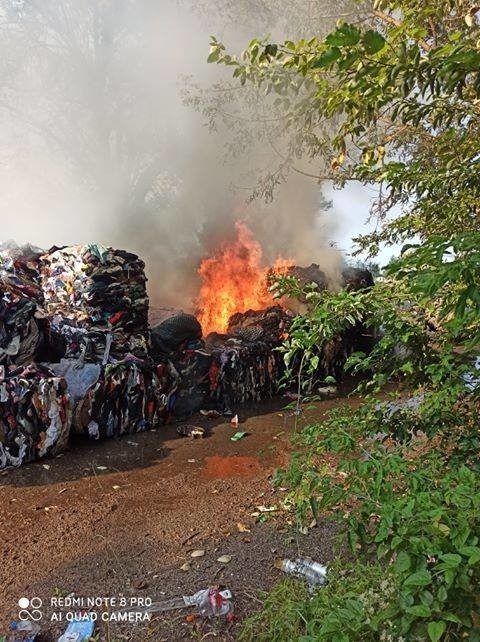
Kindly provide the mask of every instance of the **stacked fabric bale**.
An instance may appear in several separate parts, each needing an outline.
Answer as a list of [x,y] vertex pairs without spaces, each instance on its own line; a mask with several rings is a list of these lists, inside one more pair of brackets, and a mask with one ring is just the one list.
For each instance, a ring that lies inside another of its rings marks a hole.
[[281,354],[274,349],[280,342],[291,321],[291,316],[278,305],[262,311],[250,311],[232,316],[228,334],[211,333],[203,341],[201,326],[194,316],[181,313],[173,316],[151,329],[154,359],[169,371],[175,382],[170,395],[169,406],[175,415],[182,417],[204,408],[214,408],[228,414],[237,405],[248,401],[268,398],[277,393],[280,380],[284,370]]
[[168,411],[169,397],[161,391],[166,390],[166,382],[161,369],[154,370],[148,363],[137,360],[127,360],[102,367],[97,380],[78,401],[74,412],[73,426],[76,433],[86,435],[93,439],[113,437],[152,429],[165,419]]
[[19,465],[51,454],[55,454],[66,447],[68,441],[71,422],[71,405],[65,380],[56,376],[47,368],[31,364],[27,366],[0,366],[0,468]]
[[209,381],[209,372],[211,361],[211,356],[205,349],[205,345],[202,339],[202,327],[194,315],[179,313],[170,316],[152,328],[151,334],[152,346],[152,354],[158,366],[169,380],[168,412],[172,411],[178,416],[186,416],[202,408],[205,404],[210,392]]
[[251,310],[233,315],[229,320],[228,333],[223,339],[221,335],[208,336],[206,340],[211,349],[212,361],[209,374],[210,386],[210,398],[224,411],[229,411],[236,405],[250,401],[259,401],[273,396],[278,393],[279,386],[285,370],[282,355],[275,349],[280,345],[290,326],[292,317],[288,312],[279,306],[273,306],[264,310],[257,311]]
[[228,339],[224,345],[218,345],[212,352],[212,361],[209,373],[210,391],[210,399],[216,407],[226,414],[232,412],[235,406],[250,401],[258,401],[269,398],[278,393],[280,381],[284,371],[283,360],[281,354],[275,351],[271,343],[260,340],[252,341],[238,339],[234,344]]
[[53,249],[41,257],[41,278],[45,299],[45,305],[52,330],[62,336],[66,343],[66,357],[79,358],[86,361],[106,363],[122,359],[131,354],[140,358],[146,357],[148,348],[148,300],[143,261],[131,253],[91,243],[87,245]]
[[37,256],[34,249],[29,246],[22,248],[15,245],[5,245],[0,251],[0,364],[23,364],[33,360],[41,343],[42,337],[41,322],[36,318],[39,306],[43,303],[43,294],[39,281]]

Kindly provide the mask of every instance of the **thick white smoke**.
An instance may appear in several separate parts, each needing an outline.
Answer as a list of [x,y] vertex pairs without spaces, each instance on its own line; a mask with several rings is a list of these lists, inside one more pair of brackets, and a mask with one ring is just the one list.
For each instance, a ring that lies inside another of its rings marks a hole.
[[[239,141],[232,143],[246,146],[242,154],[225,156],[226,146],[233,142],[227,125],[212,132],[205,125],[205,115],[181,101],[182,77],[187,75],[205,87],[230,76],[230,70],[206,64],[210,33],[219,34],[238,48],[252,35],[266,33],[266,24],[280,32],[287,29],[284,18],[285,2],[255,3],[218,3],[213,2],[134,0],[7,0],[1,2],[0,46],[0,174],[2,237],[45,247],[94,241],[131,250],[145,258],[150,279],[150,296],[157,305],[190,307],[197,290],[196,269],[200,260],[220,238],[233,233],[235,218],[245,219],[263,244],[267,261],[280,254],[304,263],[323,260],[328,271],[338,268],[338,253],[327,250],[334,232],[316,183],[298,174],[280,187],[272,204],[247,200],[252,188],[250,169],[257,164],[269,165],[272,151],[265,142]],[[294,3],[302,16],[312,3],[300,0]]]

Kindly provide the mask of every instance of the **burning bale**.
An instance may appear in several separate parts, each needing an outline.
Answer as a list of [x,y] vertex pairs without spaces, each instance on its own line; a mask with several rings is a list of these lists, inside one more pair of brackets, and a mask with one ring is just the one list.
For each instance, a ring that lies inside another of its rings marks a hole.
[[240,311],[264,309],[275,304],[272,294],[268,291],[267,277],[271,269],[278,271],[290,264],[279,257],[272,268],[262,263],[262,248],[249,228],[243,223],[236,222],[236,239],[222,243],[213,254],[202,261],[198,271],[202,281],[197,301],[199,321],[206,336],[211,332],[225,333],[228,328],[230,317]]
[[171,406],[175,415],[182,417],[187,416],[204,407],[213,407],[227,413],[235,406],[250,400],[259,400],[275,395],[283,372],[282,356],[273,349],[279,345],[291,321],[291,315],[279,306],[274,306],[261,311],[250,310],[245,313],[236,313],[228,322],[229,334],[210,332],[203,341],[201,328],[196,318],[182,313],[170,318],[152,329],[152,340],[155,358],[169,364],[168,368],[177,383],[171,397]]
[[292,319],[292,315],[286,310],[277,304],[263,310],[249,310],[243,313],[240,312],[233,315],[229,320],[227,333],[236,337],[250,341],[263,340],[273,344],[279,344],[288,332]]
[[237,405],[250,401],[258,401],[272,397],[277,393],[280,381],[284,371],[283,360],[282,356],[273,349],[275,345],[264,340],[247,340],[235,337],[233,342],[228,337],[223,345],[217,345],[212,352],[212,362],[209,373],[210,387],[210,400],[220,409],[229,412]]
[[[286,273],[290,276],[296,277],[301,285],[305,285],[309,283],[316,283],[320,290],[330,289],[331,285],[326,275],[320,268],[318,264],[313,263],[308,267],[295,266],[291,266],[286,269]],[[372,287],[374,283],[372,275],[368,270],[352,267],[347,267],[342,269],[339,275],[339,285],[340,287],[356,291]]]
[[[222,338],[217,335],[216,340],[212,345],[212,364],[210,370],[210,398],[219,407],[229,410],[242,403],[270,398],[276,394],[284,371],[283,357],[275,348],[279,346],[290,325],[292,317],[288,312],[279,306],[273,306],[263,310],[249,310],[244,313],[236,313],[229,319],[227,335]],[[207,343],[211,340],[209,335]]]

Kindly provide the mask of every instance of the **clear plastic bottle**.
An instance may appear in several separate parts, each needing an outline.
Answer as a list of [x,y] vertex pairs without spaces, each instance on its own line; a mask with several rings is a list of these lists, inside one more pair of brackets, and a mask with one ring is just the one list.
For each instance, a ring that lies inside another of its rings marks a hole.
[[327,567],[311,560],[299,558],[292,560],[288,559],[278,560],[275,565],[286,573],[306,580],[312,586],[322,585],[326,583]]

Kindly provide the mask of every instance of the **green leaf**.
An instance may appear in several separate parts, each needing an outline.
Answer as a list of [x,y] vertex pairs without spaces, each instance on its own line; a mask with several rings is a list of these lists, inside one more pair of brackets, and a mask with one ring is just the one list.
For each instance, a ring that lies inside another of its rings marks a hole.
[[446,627],[446,623],[442,621],[438,621],[436,622],[430,622],[427,627],[427,629],[431,642],[438,642],[442,636],[445,631]]
[[360,40],[361,35],[359,30],[354,25],[348,24],[344,24],[334,32],[328,35],[324,42],[334,47],[341,46],[355,46]]
[[431,583],[431,572],[424,570],[411,574],[405,581],[403,585],[407,587],[412,586],[425,586]]
[[212,47],[212,49],[208,57],[207,58],[207,63],[210,63],[218,61],[220,56],[220,52],[218,48],[219,47]]
[[379,52],[384,48],[386,44],[386,40],[381,34],[374,30],[367,30],[363,36],[362,40],[365,50],[367,54],[372,55]]
[[332,47],[321,54],[312,64],[312,68],[321,68],[329,66],[339,59],[341,55],[340,49],[337,47]]
[[406,612],[412,615],[419,617],[428,617],[431,615],[431,611],[429,607],[425,605],[421,604],[417,605],[415,605],[411,607],[406,608]]
[[460,549],[460,553],[465,556],[469,556],[468,563],[470,565],[477,564],[480,560],[480,548],[475,546],[465,546]]
[[409,555],[405,551],[401,551],[398,556],[394,564],[394,567],[397,572],[401,573],[409,570],[411,564],[411,560]]
[[440,559],[444,561],[446,566],[450,568],[456,568],[460,565],[462,561],[462,557],[460,555],[454,554],[445,554],[440,556]]

